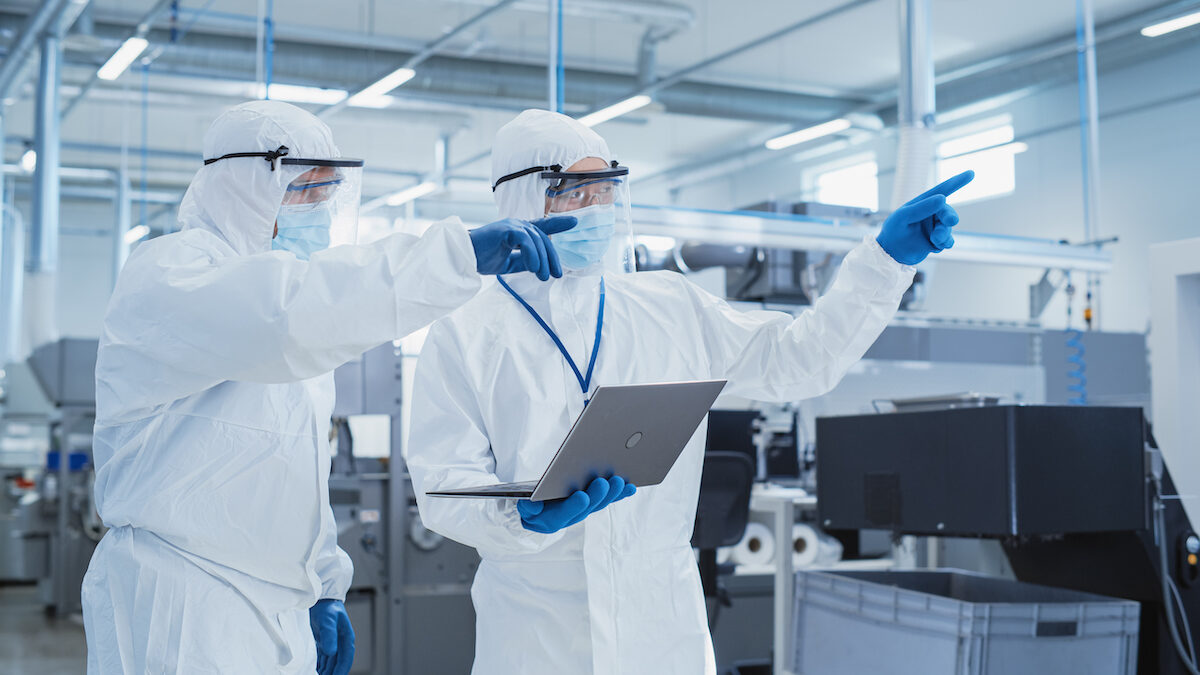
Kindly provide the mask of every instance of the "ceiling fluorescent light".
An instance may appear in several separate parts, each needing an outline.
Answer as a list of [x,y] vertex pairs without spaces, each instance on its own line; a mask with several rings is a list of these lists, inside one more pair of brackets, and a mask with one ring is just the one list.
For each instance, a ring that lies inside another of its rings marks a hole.
[[589,128],[647,106],[652,100],[649,95],[636,95],[579,118],[578,121]]
[[778,150],[850,129],[852,125],[848,120],[839,118],[835,120],[793,132],[769,140],[764,144],[768,149]]
[[415,76],[416,72],[412,69],[402,67],[390,73],[357,93],[348,100],[350,105],[364,105],[368,107],[378,107],[363,102],[380,97],[410,80]]
[[1200,11],[1148,26],[1141,30],[1142,35],[1148,37],[1156,37],[1198,24],[1200,24]]
[[125,243],[130,245],[142,239],[148,235],[150,231],[149,227],[145,225],[138,225],[126,231],[124,238]]
[[386,204],[390,206],[397,206],[402,205],[435,192],[439,187],[438,183],[431,181],[427,181],[394,193],[385,198]]
[[122,45],[97,72],[97,76],[102,79],[111,81],[117,79],[142,53],[148,45],[148,41],[140,37],[130,37]]
[[[294,103],[305,103],[331,105],[339,102],[346,98],[348,92],[344,90],[285,84],[271,83],[267,89],[268,96],[266,98]],[[259,97],[262,98],[263,86],[258,84]]]
[[350,98],[347,104],[353,107],[379,109],[388,108],[396,99],[395,97],[386,95],[368,96],[364,96],[360,94]]

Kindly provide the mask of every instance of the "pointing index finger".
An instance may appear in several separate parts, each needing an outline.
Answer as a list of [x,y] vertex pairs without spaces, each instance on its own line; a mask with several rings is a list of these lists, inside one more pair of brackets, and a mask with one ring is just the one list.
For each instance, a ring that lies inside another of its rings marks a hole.
[[968,170],[950,178],[909,201],[908,204],[912,204],[934,195],[949,196],[971,182],[975,175],[974,170]]

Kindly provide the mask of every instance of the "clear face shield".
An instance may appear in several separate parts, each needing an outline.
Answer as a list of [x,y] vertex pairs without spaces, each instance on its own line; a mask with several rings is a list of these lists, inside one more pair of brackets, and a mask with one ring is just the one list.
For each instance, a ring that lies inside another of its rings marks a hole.
[[288,176],[295,176],[287,186],[275,220],[277,231],[272,241],[272,249],[289,251],[304,260],[317,251],[339,245],[356,243],[362,180],[363,159],[313,159],[290,156],[286,145],[271,151],[239,152],[203,160],[205,166],[224,160],[254,158],[266,160],[272,172],[279,171]]
[[323,160],[285,157],[279,161],[283,166],[300,168],[304,171],[287,186],[277,217],[278,232],[272,242],[272,249],[291,251],[304,260],[314,252],[335,246],[356,243],[363,161],[344,159]]
[[554,167],[538,174],[545,184],[546,216],[570,215],[578,218],[578,224],[570,230],[550,236],[565,271],[610,274],[636,272],[636,265],[628,188],[628,168],[618,166],[614,160],[609,168],[591,171],[563,171]]

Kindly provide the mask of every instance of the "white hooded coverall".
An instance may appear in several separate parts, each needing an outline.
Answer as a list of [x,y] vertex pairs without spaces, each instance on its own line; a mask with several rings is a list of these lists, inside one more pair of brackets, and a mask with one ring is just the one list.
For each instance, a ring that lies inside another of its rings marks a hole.
[[[273,172],[263,158],[235,158],[200,167],[180,206],[180,231],[148,241],[134,251],[122,271],[105,317],[97,364],[97,416],[94,443],[97,506],[108,528],[93,557],[82,587],[89,673],[315,673],[316,653],[307,611],[319,598],[344,599],[353,574],[350,559],[338,547],[327,487],[330,458],[328,432],[333,403],[333,369],[367,350],[426,325],[472,297],[481,285],[467,232],[456,220],[435,225],[420,239],[397,233],[366,246],[343,246],[313,254],[309,263],[270,247],[274,224],[286,186],[306,168],[282,165]],[[288,147],[290,157],[337,158],[329,127],[309,113],[280,102],[262,101],[240,105],[217,118],[204,140],[204,157]]]
[[[695,675],[716,672],[697,565],[690,546],[706,439],[706,423],[696,432],[663,484],[648,487],[562,531],[542,535],[524,529],[513,500],[427,498],[427,490],[534,479],[541,475],[584,405],[575,375],[546,334],[516,300],[494,283],[457,311],[432,325],[418,364],[406,458],[426,527],[477,549],[482,558],[471,592],[477,615],[474,675],[585,674]],[[671,271],[606,276],[605,318],[593,386],[727,378],[726,393],[771,402],[795,401],[827,393],[872,344],[896,310],[915,269],[896,263],[872,238],[851,251],[827,294],[798,319],[782,312],[740,312]],[[529,166],[557,164],[567,167],[586,157],[613,159],[600,136],[566,117],[528,110],[499,132],[493,151],[493,179]],[[540,284],[518,276],[506,279],[552,328],[578,363],[591,353],[598,305],[598,275],[566,273],[562,279]],[[532,175],[501,185],[496,193],[502,217],[541,217],[544,186]]]

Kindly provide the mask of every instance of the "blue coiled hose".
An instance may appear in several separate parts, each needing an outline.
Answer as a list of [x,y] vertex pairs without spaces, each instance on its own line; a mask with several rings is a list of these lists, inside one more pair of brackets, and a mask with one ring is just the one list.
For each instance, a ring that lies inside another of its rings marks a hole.
[[1086,352],[1083,342],[1083,331],[1072,329],[1068,331],[1067,347],[1076,351],[1068,355],[1067,360],[1074,368],[1068,372],[1068,378],[1076,381],[1068,386],[1068,390],[1076,395],[1068,401],[1072,405],[1087,405],[1087,384],[1085,356]]

